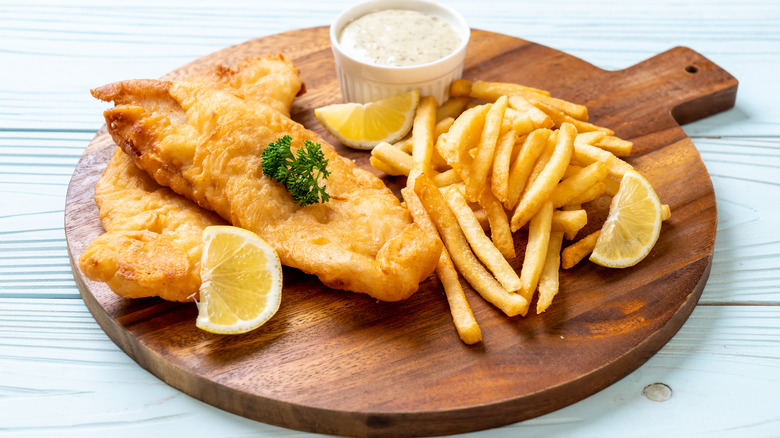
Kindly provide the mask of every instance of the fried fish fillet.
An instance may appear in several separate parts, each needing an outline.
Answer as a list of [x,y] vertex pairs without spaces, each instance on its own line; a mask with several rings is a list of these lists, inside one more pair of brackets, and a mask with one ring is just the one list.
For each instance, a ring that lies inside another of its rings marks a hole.
[[[171,301],[190,301],[197,296],[200,283],[200,260],[202,252],[202,232],[205,227],[225,223],[220,217],[158,184],[147,174],[136,167],[128,155],[117,148],[95,188],[95,199],[103,225],[107,232],[90,243],[78,261],[87,278],[105,283],[117,294],[129,298],[158,296]],[[236,67],[220,66],[198,76],[198,80],[213,87],[221,88],[259,105],[265,105],[288,116],[294,98],[304,90],[297,67],[280,55],[243,59]]]
[[157,183],[134,165],[131,158],[117,148],[95,188],[95,198],[106,233],[95,239],[80,256],[80,266],[87,277],[95,281],[105,282],[115,293],[128,298],[156,296],[172,301],[191,301],[196,295],[200,285],[200,259],[202,251],[202,232],[205,227],[225,223],[217,215],[201,208]]
[[[133,80],[110,84],[92,91],[96,98],[116,104],[104,113],[109,132],[114,140],[136,163],[159,183],[213,211],[234,225],[254,231],[275,248],[283,264],[315,275],[328,287],[364,293],[383,301],[396,301],[409,297],[435,268],[441,249],[441,242],[428,235],[413,223],[408,212],[381,180],[339,155],[320,136],[265,105],[255,105],[240,96],[209,85],[201,79],[184,81]],[[331,173],[327,183],[330,202],[300,207],[294,202],[285,188],[261,174],[261,155],[265,147],[285,135],[291,136],[294,152],[307,140],[321,144]]]

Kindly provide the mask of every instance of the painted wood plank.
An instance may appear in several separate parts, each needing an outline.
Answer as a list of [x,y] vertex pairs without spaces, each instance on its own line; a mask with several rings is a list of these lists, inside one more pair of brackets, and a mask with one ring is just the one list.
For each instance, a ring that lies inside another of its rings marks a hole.
[[[221,2],[218,10],[210,10],[208,3],[173,3],[162,8],[155,2],[145,2],[147,7],[134,5],[108,7],[103,3],[84,1],[66,5],[47,2],[23,3],[0,6],[0,64],[6,65],[3,84],[15,84],[10,90],[0,84],[0,108],[12,108],[29,97],[29,105],[37,105],[36,118],[0,117],[0,128],[49,129],[97,129],[101,119],[89,117],[97,107],[86,92],[89,88],[109,82],[132,77],[158,77],[183,64],[224,47],[257,37],[300,27],[327,25],[349,1],[337,1],[312,7],[304,2],[275,3],[272,13],[263,3]],[[780,86],[771,73],[780,67],[780,47],[777,23],[780,18],[780,5],[771,1],[740,2],[739,6],[725,2],[694,2],[660,6],[652,2],[563,2],[553,9],[519,3],[451,1],[447,2],[467,16],[472,26],[520,37],[565,51],[606,69],[625,68],[677,45],[687,45],[707,56],[740,79],[741,85],[737,107],[728,113],[696,123],[687,128],[690,135],[765,135],[778,130],[778,107],[763,96],[780,94]],[[50,106],[39,100],[52,99]]]
[[[66,436],[107,434],[111,436],[154,435],[164,431],[193,434],[197,436],[254,433],[264,436],[315,436],[253,422],[203,404],[173,389],[138,367],[108,340],[79,300],[0,300],[0,371],[0,431],[13,437],[15,433],[43,433]],[[573,435],[587,437],[638,437],[668,434],[669,425],[676,425],[674,433],[680,436],[697,433],[707,436],[733,436],[737,432],[766,437],[778,428],[780,416],[773,402],[780,385],[780,312],[778,307],[726,306],[700,306],[676,336],[658,353],[639,369],[616,384],[578,403],[542,417],[478,434],[482,437],[540,437]],[[671,398],[662,402],[652,401],[642,393],[646,386],[660,382],[671,388]],[[731,403],[724,403],[718,394],[727,395]]]

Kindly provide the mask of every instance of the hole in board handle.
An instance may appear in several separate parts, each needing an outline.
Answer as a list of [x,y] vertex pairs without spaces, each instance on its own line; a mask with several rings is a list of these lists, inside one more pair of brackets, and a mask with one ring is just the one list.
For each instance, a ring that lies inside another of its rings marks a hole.
[[693,65],[689,65],[685,67],[685,72],[693,74],[698,73],[699,69],[697,66]]

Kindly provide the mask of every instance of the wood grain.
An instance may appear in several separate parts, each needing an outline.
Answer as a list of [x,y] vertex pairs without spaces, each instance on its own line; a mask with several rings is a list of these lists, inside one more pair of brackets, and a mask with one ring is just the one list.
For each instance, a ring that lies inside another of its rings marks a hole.
[[[352,436],[396,436],[441,435],[490,428],[541,415],[577,401],[613,383],[642,364],[672,337],[693,310],[709,274],[717,222],[713,185],[698,153],[675,119],[690,121],[729,108],[734,102],[738,81],[699,54],[678,47],[625,70],[608,72],[556,50],[509,36],[474,30],[464,76],[488,80],[513,81],[550,90],[554,95],[588,105],[593,123],[606,125],[636,144],[636,153],[628,160],[652,182],[663,202],[671,205],[673,218],[664,224],[659,242],[644,262],[620,272],[584,263],[562,274],[561,291],[546,314],[508,318],[473,294],[468,295],[485,338],[482,344],[469,347],[458,341],[438,281],[429,278],[412,298],[400,303],[381,303],[364,296],[326,289],[313,277],[285,268],[283,304],[278,314],[262,328],[244,335],[224,338],[195,329],[196,306],[152,299],[128,300],[117,297],[101,284],[88,281],[73,263],[74,275],[85,303],[111,339],[142,366],[172,386],[223,409],[264,422],[307,431]],[[174,71],[166,77],[177,78],[219,63],[233,63],[242,57],[282,51],[299,66],[308,91],[294,104],[292,117],[331,140],[312,116],[315,107],[341,101],[325,26],[269,36],[225,49]],[[115,146],[102,128],[79,161],[67,193],[65,228],[70,258],[75,261],[89,242],[102,232],[91,191]],[[366,153],[341,149],[342,153],[368,168]],[[595,203],[593,227],[606,215],[606,205]],[[390,177],[386,182],[393,188],[403,181]]]

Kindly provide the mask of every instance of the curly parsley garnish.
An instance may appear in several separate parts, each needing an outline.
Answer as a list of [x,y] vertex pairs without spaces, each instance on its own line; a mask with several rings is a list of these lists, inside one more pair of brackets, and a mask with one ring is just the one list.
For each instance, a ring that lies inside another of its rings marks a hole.
[[262,154],[262,164],[263,174],[284,185],[294,201],[303,206],[321,202],[327,202],[330,198],[326,191],[326,187],[319,184],[320,179],[325,180],[330,174],[326,167],[328,162],[323,153],[320,144],[305,140],[303,147],[299,148],[295,157],[291,149],[291,136],[285,135],[268,145]]

